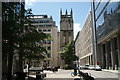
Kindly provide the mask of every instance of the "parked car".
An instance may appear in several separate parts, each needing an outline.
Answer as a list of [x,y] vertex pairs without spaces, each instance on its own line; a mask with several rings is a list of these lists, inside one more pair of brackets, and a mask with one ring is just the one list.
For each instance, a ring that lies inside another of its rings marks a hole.
[[94,70],[95,68],[95,66],[93,65],[89,65],[88,69],[90,70]]
[[101,67],[99,66],[101,65],[96,65],[94,69],[94,70],[98,71],[102,71]]
[[80,66],[79,69],[88,69],[89,65],[83,65],[85,66]]
[[88,69],[89,67],[89,65],[87,63],[85,66],[85,69]]

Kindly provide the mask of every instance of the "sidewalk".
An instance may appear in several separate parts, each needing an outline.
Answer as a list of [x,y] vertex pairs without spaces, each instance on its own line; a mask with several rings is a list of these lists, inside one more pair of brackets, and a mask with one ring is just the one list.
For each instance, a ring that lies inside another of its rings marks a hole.
[[102,69],[102,71],[112,72],[113,73],[117,73],[118,75],[118,70],[114,70]]

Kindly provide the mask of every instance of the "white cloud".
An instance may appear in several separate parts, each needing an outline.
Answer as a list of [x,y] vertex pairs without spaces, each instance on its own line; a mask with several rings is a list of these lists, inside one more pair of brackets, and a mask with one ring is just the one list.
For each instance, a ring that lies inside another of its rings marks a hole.
[[33,4],[31,3],[36,2],[38,1],[36,0],[25,0],[26,5],[28,5],[32,6]]
[[74,23],[74,41],[75,39],[77,34],[81,29],[80,24],[78,23]]

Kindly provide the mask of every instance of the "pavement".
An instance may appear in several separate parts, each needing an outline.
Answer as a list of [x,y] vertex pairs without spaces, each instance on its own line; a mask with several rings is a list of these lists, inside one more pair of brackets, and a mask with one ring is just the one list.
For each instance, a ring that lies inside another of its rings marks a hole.
[[88,70],[80,70],[83,72],[87,72],[89,74],[93,77],[94,77],[95,80],[118,80],[118,75],[119,74],[115,73],[115,71],[110,72],[106,70],[107,71],[102,70],[102,71]]
[[118,70],[114,70],[102,69],[102,71],[110,72],[118,74]]

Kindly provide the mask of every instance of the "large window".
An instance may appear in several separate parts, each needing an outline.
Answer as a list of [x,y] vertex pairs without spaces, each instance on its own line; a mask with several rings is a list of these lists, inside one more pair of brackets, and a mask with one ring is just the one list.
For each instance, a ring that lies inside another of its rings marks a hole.
[[96,20],[98,18],[101,12],[105,6],[107,2],[101,2],[95,12],[96,16]]
[[120,17],[118,17],[120,14],[120,10],[118,6],[120,3],[116,2],[110,2],[103,11],[100,16],[97,20],[96,23],[97,33],[97,37],[98,39],[103,36],[107,35],[109,33],[113,30],[117,28],[120,23],[119,24]]

